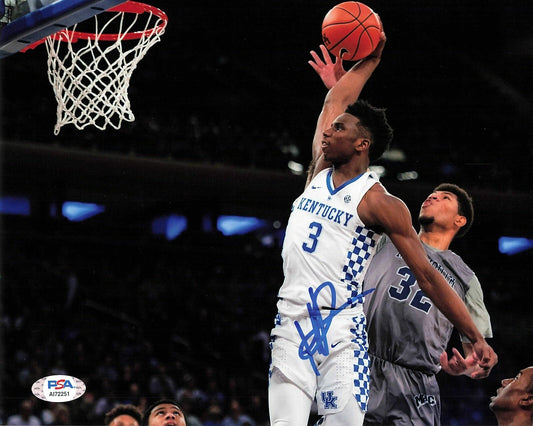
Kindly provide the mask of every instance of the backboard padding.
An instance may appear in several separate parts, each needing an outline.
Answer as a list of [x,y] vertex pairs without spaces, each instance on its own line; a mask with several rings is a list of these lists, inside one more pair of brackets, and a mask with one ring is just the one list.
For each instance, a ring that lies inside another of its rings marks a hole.
[[72,26],[77,23],[81,22],[124,2],[126,0],[59,0],[56,2],[48,5],[22,16],[3,27],[0,31],[0,59],[25,49],[31,48],[34,43],[58,31]]

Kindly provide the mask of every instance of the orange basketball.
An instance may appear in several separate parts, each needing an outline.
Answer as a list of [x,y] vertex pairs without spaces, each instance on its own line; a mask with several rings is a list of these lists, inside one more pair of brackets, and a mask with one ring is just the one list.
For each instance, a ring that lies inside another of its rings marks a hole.
[[334,6],[326,15],[322,24],[322,36],[323,42],[329,52],[338,57],[344,52],[342,59],[350,61],[355,61],[363,58],[367,56],[375,49],[379,42],[382,29],[380,21],[378,17],[371,8],[362,3],[353,1],[347,1]]

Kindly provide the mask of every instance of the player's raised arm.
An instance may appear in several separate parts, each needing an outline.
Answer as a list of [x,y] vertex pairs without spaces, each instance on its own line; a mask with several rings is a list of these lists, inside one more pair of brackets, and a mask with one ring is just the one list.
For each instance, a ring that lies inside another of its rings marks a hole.
[[376,185],[365,195],[358,209],[359,215],[366,225],[372,227],[383,230],[389,237],[417,279],[419,286],[456,328],[472,342],[474,352],[478,358],[480,367],[489,370],[497,363],[497,356],[476,327],[464,303],[443,277],[429,262],[422,245],[412,225],[410,212],[402,201],[388,193],[381,185]]
[[317,122],[312,148],[312,159],[308,174],[307,184],[319,172],[330,165],[322,158],[322,137],[324,130],[330,127],[334,119],[344,112],[349,105],[357,101],[362,90],[370,77],[379,64],[386,40],[385,32],[382,32],[380,42],[374,51],[366,58],[356,63],[345,73],[342,60],[338,58],[333,62],[326,48],[321,45],[322,60],[316,52],[311,53],[314,60],[309,62],[313,68],[319,75],[326,86],[329,90],[325,98],[323,106]]

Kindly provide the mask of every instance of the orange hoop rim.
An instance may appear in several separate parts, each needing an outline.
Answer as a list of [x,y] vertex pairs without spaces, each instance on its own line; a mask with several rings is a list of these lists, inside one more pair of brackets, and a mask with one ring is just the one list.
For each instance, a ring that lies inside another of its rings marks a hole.
[[165,12],[158,8],[144,3],[129,0],[118,5],[106,10],[105,12],[129,13],[142,14],[146,12],[153,14],[161,19],[161,23],[154,28],[150,28],[143,31],[134,31],[122,34],[118,33],[105,33],[97,35],[96,33],[75,31],[68,29],[64,29],[49,36],[58,41],[76,42],[78,39],[89,40],[115,41],[119,39],[124,40],[130,40],[139,39],[143,37],[149,37],[155,33],[161,33],[167,25],[168,18]]

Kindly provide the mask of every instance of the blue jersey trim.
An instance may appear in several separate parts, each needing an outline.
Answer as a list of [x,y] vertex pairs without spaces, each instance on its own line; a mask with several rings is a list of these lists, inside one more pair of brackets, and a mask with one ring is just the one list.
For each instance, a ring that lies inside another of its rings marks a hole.
[[341,190],[346,186],[358,180],[364,173],[362,173],[359,175],[347,181],[341,185],[337,188],[333,188],[333,182],[332,175],[333,169],[330,169],[329,171],[326,179],[327,187],[331,195],[335,194]]

